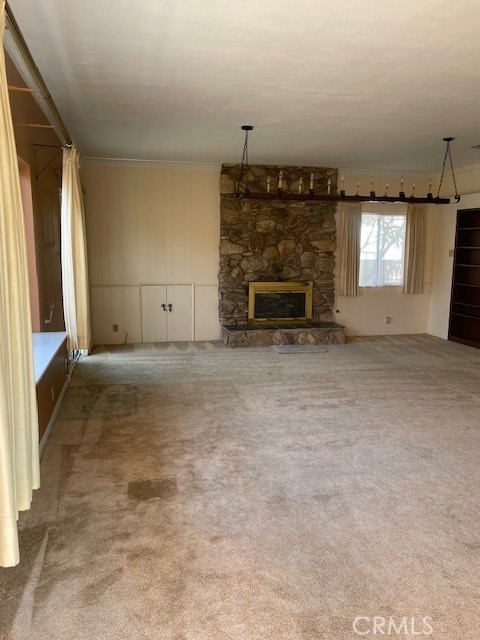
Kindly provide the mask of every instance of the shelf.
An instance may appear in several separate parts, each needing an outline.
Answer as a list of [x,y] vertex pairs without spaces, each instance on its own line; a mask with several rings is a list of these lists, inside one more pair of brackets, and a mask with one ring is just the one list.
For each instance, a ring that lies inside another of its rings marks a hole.
[[460,302],[452,300],[452,304],[468,306],[474,307],[478,307],[480,310],[480,305],[474,304],[473,304],[470,302]]
[[477,268],[480,268],[480,264],[476,265],[474,264],[456,263],[456,266],[459,267]]
[[473,230],[480,229],[480,211],[477,207],[477,209],[466,209],[458,211],[457,220],[457,226],[458,230]]
[[452,340],[475,347],[480,348],[480,212],[480,208],[474,209],[461,210],[457,212],[455,249],[454,258],[448,338]]
[[449,332],[448,337],[449,340],[462,344],[473,347],[478,348],[480,347],[480,341],[475,340],[459,336]]
[[454,281],[453,284],[455,286],[462,286],[474,288],[480,288],[480,285],[468,284]]
[[451,314],[453,316],[459,317],[472,319],[478,321],[480,321],[480,317],[464,314],[452,311]]
[[463,285],[454,285],[452,290],[451,301],[451,309],[453,310],[457,304],[472,308],[480,308],[480,287],[471,287]]

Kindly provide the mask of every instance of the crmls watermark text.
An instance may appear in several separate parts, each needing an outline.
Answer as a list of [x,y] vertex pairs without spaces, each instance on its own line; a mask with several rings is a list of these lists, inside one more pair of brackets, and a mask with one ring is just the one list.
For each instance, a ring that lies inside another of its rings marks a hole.
[[352,625],[354,633],[360,636],[367,636],[370,634],[373,636],[403,636],[408,637],[429,636],[433,633],[432,618],[428,616],[424,616],[420,618],[413,616],[404,616],[400,618],[377,616],[370,617],[366,616],[357,616],[354,620]]

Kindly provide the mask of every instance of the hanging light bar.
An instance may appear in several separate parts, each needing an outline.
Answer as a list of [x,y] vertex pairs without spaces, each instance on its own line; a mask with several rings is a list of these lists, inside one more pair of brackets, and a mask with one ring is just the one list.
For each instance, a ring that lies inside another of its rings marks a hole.
[[[283,171],[279,172],[277,188],[272,188],[272,178],[268,176],[266,182],[266,190],[252,192],[248,185],[248,134],[255,128],[251,125],[242,125],[241,128],[245,133],[243,152],[236,192],[236,197],[264,200],[273,200],[277,199],[298,201],[357,202],[394,202],[440,204],[450,204],[450,198],[440,198],[440,190],[443,182],[447,158],[449,159],[455,194],[455,199],[458,203],[460,199],[457,188],[451,152],[450,143],[455,138],[451,137],[442,138],[446,143],[446,149],[438,191],[434,198],[432,191],[432,180],[429,181],[429,191],[425,197],[416,197],[416,183],[412,185],[410,196],[406,196],[404,189],[404,178],[400,178],[400,190],[397,196],[389,195],[390,183],[386,183],[383,195],[377,195],[373,175],[370,184],[370,191],[368,196],[359,195],[359,181],[356,182],[356,194],[347,196],[344,186],[344,176],[340,176],[340,190],[338,194],[331,193],[331,179],[327,180],[327,193],[316,193],[314,182],[314,173],[310,174],[309,189],[303,192],[303,177],[299,180],[298,193],[286,193],[283,184],[284,180]],[[245,178],[245,183],[242,191],[242,182]]]

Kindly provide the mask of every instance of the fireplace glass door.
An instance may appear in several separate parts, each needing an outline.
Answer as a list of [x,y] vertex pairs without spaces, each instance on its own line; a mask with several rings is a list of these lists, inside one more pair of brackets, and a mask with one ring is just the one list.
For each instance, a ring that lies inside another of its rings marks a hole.
[[313,283],[307,282],[288,281],[290,282],[255,282],[249,283],[249,313],[248,317],[249,323],[276,324],[286,323],[293,324],[304,324],[312,321],[312,295]]
[[276,319],[306,319],[306,292],[286,292],[282,293],[270,292],[255,294],[255,319],[259,320],[275,318]]

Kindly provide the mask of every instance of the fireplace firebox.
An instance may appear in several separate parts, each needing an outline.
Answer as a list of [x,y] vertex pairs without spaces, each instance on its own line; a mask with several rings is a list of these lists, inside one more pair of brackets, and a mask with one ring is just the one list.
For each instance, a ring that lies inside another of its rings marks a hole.
[[301,326],[312,322],[313,283],[302,281],[288,281],[284,282],[249,282],[248,321],[250,325],[260,324],[264,326],[269,326],[285,324]]

